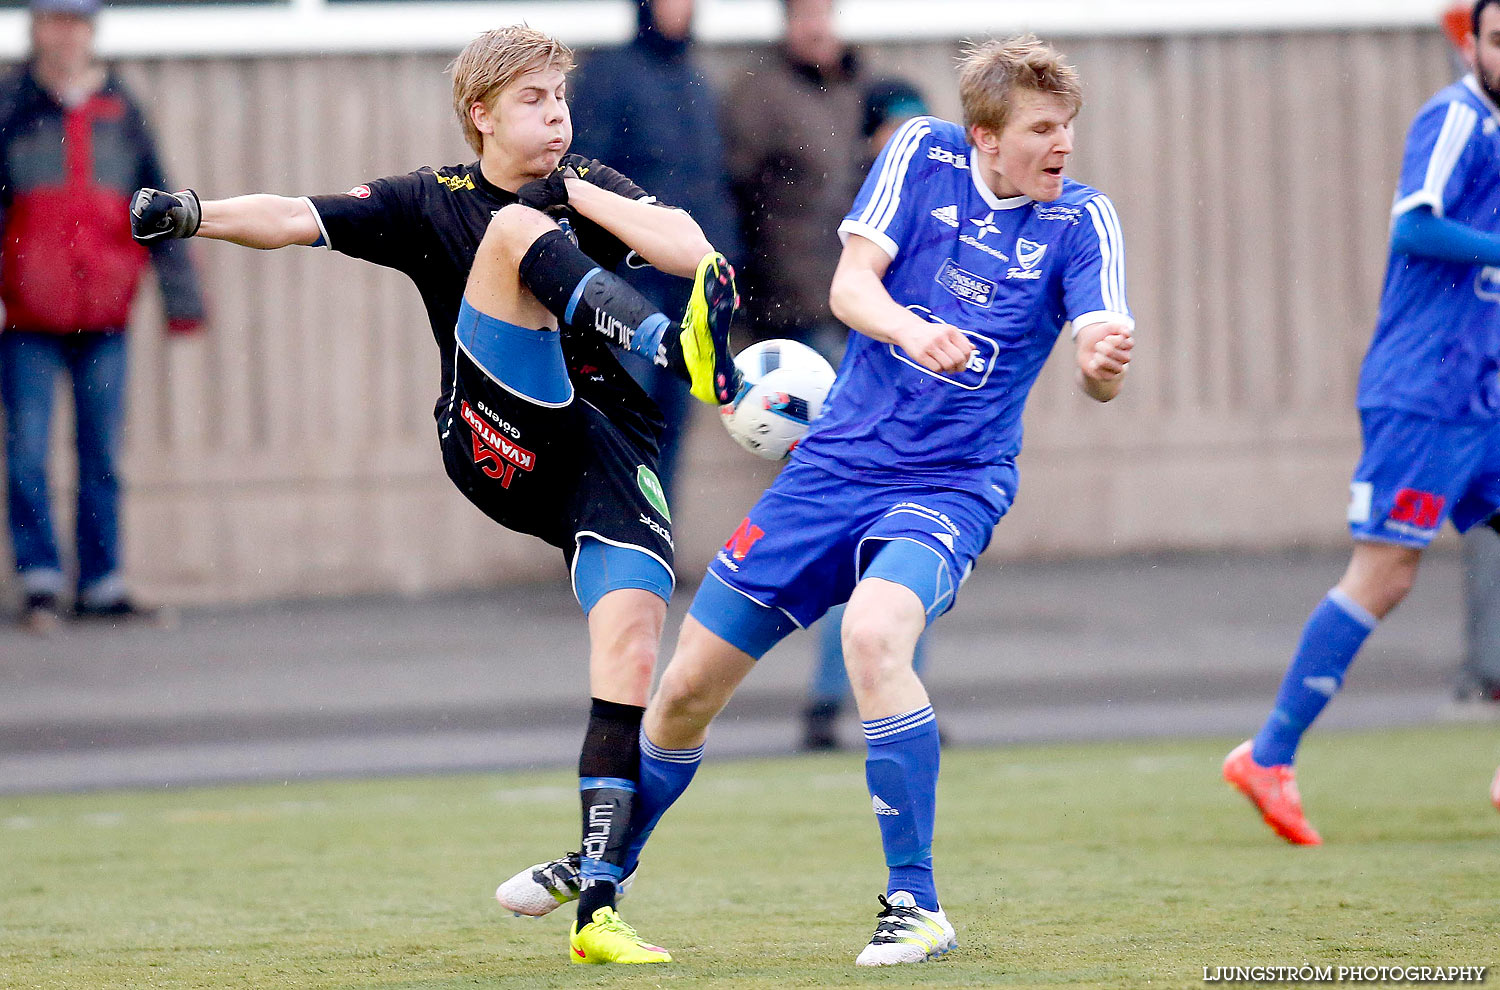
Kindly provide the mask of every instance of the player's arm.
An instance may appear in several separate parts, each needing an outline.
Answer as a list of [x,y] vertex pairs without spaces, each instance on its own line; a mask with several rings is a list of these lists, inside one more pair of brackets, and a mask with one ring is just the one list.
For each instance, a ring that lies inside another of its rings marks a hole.
[[305,199],[265,194],[256,194],[203,203],[202,222],[197,235],[260,249],[272,249],[295,245],[313,245],[319,241],[320,231],[311,207]]
[[316,244],[322,235],[311,207],[305,200],[266,194],[256,194],[203,203],[192,190],[170,193],[143,187],[132,198],[131,213],[132,234],[137,241],[148,244],[160,240],[201,236],[260,249],[272,249],[295,245]]
[[695,220],[684,210],[663,207],[650,201],[631,199],[580,178],[566,178],[568,203],[579,213],[598,224],[659,271],[691,279],[703,257],[714,250]]
[[1392,250],[1406,255],[1467,264],[1500,265],[1500,235],[1436,215],[1431,206],[1423,204],[1409,209],[1397,216],[1392,226],[1391,237]]
[[1124,322],[1099,321],[1078,329],[1075,340],[1080,385],[1087,395],[1099,402],[1108,402],[1119,394],[1133,346],[1132,328]]
[[829,302],[834,315],[851,328],[876,340],[901,347],[917,363],[934,372],[957,371],[964,368],[974,347],[963,333],[951,326],[928,322],[895,301],[885,287],[883,279],[892,259],[881,246],[859,234],[849,233],[831,284]]
[[1090,398],[1107,403],[1119,394],[1131,356],[1135,323],[1126,298],[1125,244],[1118,215],[1109,197],[1099,193],[1083,204],[1083,216],[1069,230],[1061,247],[1067,254],[1062,276],[1064,310],[1074,329],[1075,361],[1079,371],[1079,385]]

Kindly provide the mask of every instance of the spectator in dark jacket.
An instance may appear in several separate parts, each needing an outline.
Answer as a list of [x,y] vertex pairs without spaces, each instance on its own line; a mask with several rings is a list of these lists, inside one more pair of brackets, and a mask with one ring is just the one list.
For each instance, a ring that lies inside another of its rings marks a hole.
[[828,303],[829,287],[841,250],[836,231],[863,180],[864,144],[861,134],[865,77],[855,52],[835,34],[834,0],[786,0],[786,34],[781,44],[731,87],[726,101],[726,139],[731,177],[742,218],[748,257],[739,281],[749,322],[757,338],[795,338],[826,352],[840,348],[848,331],[836,324]]
[[[605,161],[697,220],[707,239],[737,266],[740,262],[738,227],[726,174],[717,95],[693,61],[690,51],[694,0],[637,0],[637,35],[628,45],[599,51],[589,56],[570,82],[574,151]],[[667,425],[657,471],[670,499],[685,425],[687,391],[677,378],[643,361],[625,362],[662,409]],[[622,272],[629,282],[675,320],[680,318],[683,301],[690,295],[688,282],[646,267]]]
[[[132,189],[166,185],[143,116],[118,79],[93,58],[94,20],[101,0],[31,0],[31,59],[0,84],[0,293],[5,312],[0,338],[0,400],[4,406],[8,520],[15,563],[25,600],[22,623],[41,633],[55,626],[66,581],[52,524],[46,467],[55,381],[64,372],[70,377],[75,410],[78,469],[75,614],[80,617],[130,617],[143,612],[127,594],[120,572],[117,459],[123,424],[126,363],[124,331],[147,252],[131,240],[127,199]],[[164,293],[171,331],[197,329],[204,314],[197,282],[180,242],[165,242],[151,253]]]

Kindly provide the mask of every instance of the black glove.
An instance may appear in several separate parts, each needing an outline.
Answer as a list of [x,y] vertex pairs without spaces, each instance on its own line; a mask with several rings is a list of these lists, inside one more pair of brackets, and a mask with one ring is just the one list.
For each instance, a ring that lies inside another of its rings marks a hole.
[[560,167],[546,177],[530,181],[521,186],[516,193],[519,204],[541,211],[546,211],[550,208],[566,206],[568,202],[568,194],[565,183],[567,173]]
[[550,208],[567,206],[569,200],[565,180],[569,178],[584,179],[599,163],[576,154],[571,154],[563,157],[554,171],[545,178],[533,180],[523,185],[517,192],[518,201],[523,205],[545,212]]
[[131,207],[131,236],[139,243],[146,244],[165,239],[187,238],[196,234],[201,223],[201,207],[199,198],[193,190],[188,189],[173,193],[144,187],[135,193]]

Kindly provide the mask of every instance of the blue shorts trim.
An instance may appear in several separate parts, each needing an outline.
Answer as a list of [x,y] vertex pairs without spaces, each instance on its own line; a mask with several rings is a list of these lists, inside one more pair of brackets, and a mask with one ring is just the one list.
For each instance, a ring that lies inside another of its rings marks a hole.
[[577,536],[577,548],[572,563],[572,583],[576,596],[586,616],[608,592],[625,589],[636,589],[650,592],[669,603],[675,582],[674,574],[665,561],[644,548],[612,542],[592,533]]
[[873,544],[873,554],[868,566],[862,569],[859,580],[874,577],[904,586],[913,592],[922,603],[928,623],[951,607],[956,599],[957,587],[950,574],[949,563],[940,552],[929,545],[906,536],[893,538],[871,536],[860,542],[862,556],[868,544]]
[[693,600],[689,614],[711,632],[757,660],[799,626],[797,622],[787,613],[758,601],[710,571],[706,576]]
[[569,405],[574,395],[557,331],[532,329],[518,326],[480,312],[465,299],[461,303],[455,330],[456,343],[475,365],[490,379],[512,394],[535,404],[554,408]]

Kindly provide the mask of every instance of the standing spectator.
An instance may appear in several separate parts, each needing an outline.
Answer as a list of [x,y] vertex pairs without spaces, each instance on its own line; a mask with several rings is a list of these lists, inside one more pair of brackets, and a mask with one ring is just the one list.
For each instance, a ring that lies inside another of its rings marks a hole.
[[[811,751],[833,750],[840,746],[837,723],[851,696],[841,639],[844,605],[837,605],[818,623],[817,656],[803,714],[802,748]],[[869,84],[864,97],[861,133],[865,151],[858,173],[867,174],[887,142],[900,126],[912,117],[930,113],[921,94],[908,82],[894,78],[877,80]],[[914,655],[914,669],[919,676],[925,672],[927,653],[925,634],[917,642]]]
[[[736,265],[740,258],[737,223],[725,168],[718,97],[690,55],[695,0],[637,0],[637,35],[629,45],[595,52],[578,70],[571,84],[575,149],[604,161],[694,216],[709,241]],[[630,354],[622,361],[660,407],[666,423],[658,466],[659,478],[671,502],[678,456],[688,423],[687,390],[680,377]],[[623,269],[622,276],[673,320],[681,320],[684,301],[690,296],[691,282],[646,266]]]
[[[55,379],[65,371],[72,383],[79,479],[76,521],[77,578],[73,612],[79,617],[131,618],[145,612],[129,597],[120,574],[117,458],[123,426],[126,361],[124,330],[147,252],[131,240],[127,199],[133,188],[166,184],[143,116],[116,76],[95,60],[93,45],[100,0],[31,0],[31,58],[0,85],[0,295],[6,312],[0,339],[0,395],[5,411],[8,522],[24,601],[22,624],[38,633],[56,626],[65,579],[52,522],[46,471]],[[199,287],[182,245],[164,243],[149,254],[162,284],[171,332],[197,330],[204,314]]]
[[[757,339],[788,338],[810,344],[836,364],[848,332],[832,315],[827,297],[837,259],[837,230],[874,153],[867,151],[870,130],[862,132],[866,82],[857,55],[836,33],[834,0],[785,0],[786,28],[782,44],[730,90],[726,119],[730,174],[740,214],[748,262],[737,271],[744,300],[742,316]],[[839,641],[841,613],[824,618],[818,633],[818,654],[803,716],[803,747],[812,751],[837,748],[836,723],[849,688]]]
[[856,55],[835,33],[834,0],[786,0],[786,33],[778,49],[730,90],[726,119],[729,169],[740,207],[747,252],[740,279],[746,316],[755,336],[795,338],[825,351],[842,346],[847,330],[836,322],[828,305],[829,289],[838,256],[837,229],[861,182],[860,166],[866,159],[861,129],[865,81]]

